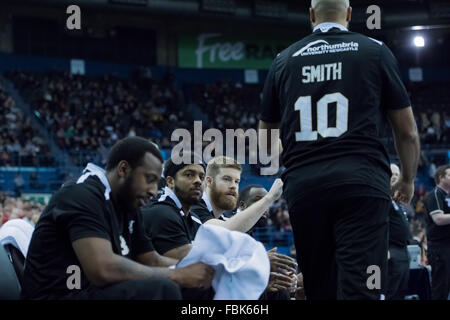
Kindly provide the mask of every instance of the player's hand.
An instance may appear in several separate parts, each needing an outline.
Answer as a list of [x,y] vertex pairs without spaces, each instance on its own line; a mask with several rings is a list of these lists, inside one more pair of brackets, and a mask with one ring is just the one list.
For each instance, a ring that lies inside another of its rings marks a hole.
[[270,190],[266,196],[273,202],[274,202],[280,198],[283,191],[283,183],[281,179],[279,178],[277,178],[274,182]]
[[297,271],[297,265],[296,261],[292,258],[286,255],[275,252],[277,251],[277,247],[275,247],[273,248],[267,252],[269,258],[271,271],[276,272],[280,272],[284,274],[289,274],[298,272]]
[[292,279],[290,276],[275,272],[270,272],[269,282],[267,287],[266,290],[270,292],[273,292],[281,290],[290,290],[292,286]]
[[212,280],[214,275],[214,270],[212,267],[201,262],[200,262],[181,268],[172,270],[171,278],[181,286],[187,288],[193,288],[206,289],[211,287]]
[[295,299],[298,300],[306,300],[306,298],[304,288],[303,277],[302,273],[299,273],[297,276],[297,288],[295,294]]
[[401,177],[398,181],[392,188],[393,198],[393,200],[400,203],[409,204],[413,196],[414,192],[414,182],[408,183],[410,182],[405,182]]

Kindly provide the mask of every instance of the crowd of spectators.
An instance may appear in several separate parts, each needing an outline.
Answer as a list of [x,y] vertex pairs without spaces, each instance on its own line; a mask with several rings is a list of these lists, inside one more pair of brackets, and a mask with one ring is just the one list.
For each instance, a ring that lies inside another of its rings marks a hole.
[[27,98],[35,112],[47,129],[54,136],[59,147],[72,155],[76,165],[81,166],[90,161],[103,162],[105,154],[116,141],[124,137],[137,135],[149,137],[163,146],[170,146],[169,138],[174,128],[187,126],[185,113],[181,103],[182,99],[171,83],[165,82],[156,82],[149,78],[141,77],[135,77],[123,79],[107,75],[97,78],[74,75],[68,73],[56,72],[41,74],[17,72],[11,72],[7,75]]
[[32,128],[30,118],[25,116],[21,110],[16,104],[14,99],[8,94],[0,82],[0,166],[49,166],[53,164],[53,160],[50,151],[49,147],[45,140]]
[[450,111],[439,112],[437,111],[432,111],[428,112],[420,112],[419,116],[417,121],[422,143],[425,144],[450,144]]
[[[69,152],[75,160],[75,165],[81,166],[90,161],[102,163],[108,150],[117,140],[126,136],[140,135],[152,138],[164,149],[172,148],[176,142],[169,141],[173,130],[177,128],[192,129],[192,121],[186,111],[184,100],[193,103],[207,117],[207,124],[203,123],[203,129],[216,128],[220,130],[241,128],[245,130],[257,127],[262,88],[260,84],[245,84],[229,81],[219,81],[209,84],[184,83],[184,95],[174,87],[174,78],[169,74],[163,81],[153,81],[150,76],[134,76],[127,79],[123,79],[108,75],[96,78],[59,72],[39,74],[35,73],[10,72],[6,74],[28,99],[33,109],[44,125],[54,137],[59,147]],[[450,112],[447,108],[450,104],[450,98],[444,94],[449,88],[447,84],[436,85],[410,84],[409,88],[423,145],[450,144]],[[3,92],[2,106],[12,110],[4,113],[10,118],[18,118],[25,134],[20,134],[21,141],[12,137],[6,138],[2,136],[11,150],[17,151],[22,144],[22,152],[34,153],[41,148],[43,141],[37,137],[29,138],[29,119],[21,119],[20,110],[14,107],[14,101]]]
[[219,81],[210,85],[192,84],[185,85],[185,91],[188,96],[187,98],[196,104],[201,110],[207,114],[209,121],[206,127],[211,128],[216,128],[220,130],[241,128],[245,130],[251,128],[256,128],[258,119],[258,115],[262,88],[260,85],[243,85],[239,82]]
[[450,85],[446,84],[415,84],[409,86],[412,103],[415,111],[416,120],[421,138],[422,144],[429,144],[434,145],[438,144],[446,145],[450,145],[450,97],[448,93],[450,89]]
[[21,197],[17,197],[9,195],[7,193],[0,191],[0,227],[9,220],[16,219],[23,219],[29,223],[34,227],[38,220],[45,207],[44,204],[34,200],[28,200]]

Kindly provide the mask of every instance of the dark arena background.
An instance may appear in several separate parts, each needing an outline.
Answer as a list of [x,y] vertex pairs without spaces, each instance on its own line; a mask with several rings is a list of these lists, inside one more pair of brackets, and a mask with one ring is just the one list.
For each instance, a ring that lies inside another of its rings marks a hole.
[[[311,33],[309,14],[310,1],[236,0],[1,0],[0,5],[0,230],[10,221],[21,218],[34,228],[54,193],[65,183],[76,180],[89,162],[104,168],[111,147],[123,137],[140,136],[157,143],[165,161],[170,158],[171,150],[181,141],[171,135],[177,129],[186,129],[195,137],[194,121],[200,124],[201,151],[210,143],[202,135],[209,128],[218,129],[225,137],[226,129],[257,129],[264,85],[272,61],[280,51]],[[412,201],[402,206],[412,236],[408,246],[410,265],[407,292],[401,297],[407,300],[431,300],[431,268],[427,242],[427,225],[430,221],[425,204],[435,186],[434,176],[437,168],[450,163],[450,2],[443,0],[418,0],[372,1],[350,0],[354,12],[348,29],[381,41],[389,47],[398,61],[401,77],[411,101],[421,143],[420,162],[414,182],[415,189]],[[286,200],[282,197],[270,206],[267,220],[254,229],[252,236],[268,250],[277,246],[279,253],[296,258],[293,233]],[[248,142],[238,190],[254,184],[260,184],[268,191],[284,169],[281,165],[278,173],[269,176],[259,174],[264,164],[248,162],[252,147]],[[399,163],[391,131],[387,122],[383,140],[392,163]],[[0,268],[0,295],[2,299],[17,298],[8,287],[3,264]],[[178,318],[194,314],[192,309],[182,311],[179,303]],[[12,262],[19,281],[24,267]],[[9,235],[3,235],[0,239],[6,248]],[[158,194],[162,195],[164,185],[161,179]]]

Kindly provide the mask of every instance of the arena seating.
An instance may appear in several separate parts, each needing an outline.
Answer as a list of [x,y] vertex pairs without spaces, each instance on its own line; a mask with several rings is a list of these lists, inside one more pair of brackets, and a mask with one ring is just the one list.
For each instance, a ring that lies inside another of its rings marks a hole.
[[47,142],[33,128],[29,117],[25,116],[21,108],[7,92],[0,82],[0,166],[49,166],[53,165],[53,159]]
[[43,74],[15,72],[11,72],[7,74],[30,104],[36,115],[49,132],[54,136],[59,147],[71,155],[75,165],[82,166],[91,161],[102,163],[102,157],[117,140],[129,135],[149,136],[161,145],[170,145],[167,138],[175,128],[183,125],[188,126],[179,93],[170,85],[143,78],[133,79],[121,79],[106,75],[100,78],[85,77],[58,72],[54,72]]

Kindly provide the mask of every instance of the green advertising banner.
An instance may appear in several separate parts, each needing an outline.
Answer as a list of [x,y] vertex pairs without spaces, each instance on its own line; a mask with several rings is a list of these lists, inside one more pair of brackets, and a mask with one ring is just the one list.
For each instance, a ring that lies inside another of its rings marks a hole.
[[180,35],[178,39],[178,66],[186,68],[228,68],[251,69],[268,69],[270,66],[274,57],[281,51],[288,46],[298,40],[294,39],[280,38],[276,39],[272,38],[258,38],[246,36],[239,37],[227,35],[219,33],[203,33],[195,35]]

